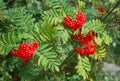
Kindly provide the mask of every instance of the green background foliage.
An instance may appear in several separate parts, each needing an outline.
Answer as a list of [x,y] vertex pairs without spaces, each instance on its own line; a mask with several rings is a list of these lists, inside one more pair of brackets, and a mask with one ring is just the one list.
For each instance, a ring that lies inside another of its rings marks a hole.
[[[120,73],[116,76],[111,75],[109,72],[105,72],[102,70],[103,66],[103,62],[107,62],[116,64],[120,66],[120,50],[119,52],[120,46],[120,9],[120,0],[0,0],[0,81],[119,81],[120,79],[119,77]],[[94,55],[83,56],[75,52],[74,49],[76,47],[76,43],[72,38],[71,40],[71,35],[76,33],[80,31],[86,35],[92,28],[97,34],[97,38],[94,40],[97,44],[97,51]],[[30,43],[34,41],[39,42],[39,46],[36,50],[32,58],[30,58],[28,63],[25,66],[20,58],[16,57],[11,54],[11,50],[17,50],[20,43],[25,42]],[[85,23],[81,30],[73,31],[69,28],[63,25],[64,16],[68,15],[74,18],[78,11],[81,11],[86,14],[87,18]],[[97,6],[101,6],[107,11],[104,13],[102,13],[97,10]]]

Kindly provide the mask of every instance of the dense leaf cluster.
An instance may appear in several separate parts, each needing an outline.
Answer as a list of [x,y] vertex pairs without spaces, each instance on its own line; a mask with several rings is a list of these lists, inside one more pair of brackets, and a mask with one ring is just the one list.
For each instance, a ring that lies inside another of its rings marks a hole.
[[[110,10],[114,7],[117,2],[118,1],[112,0],[105,1],[99,0],[99,4],[96,0],[0,0],[0,81],[77,81],[85,79],[90,80],[94,80],[98,77],[97,72],[99,73],[102,72],[101,66],[102,64],[103,57],[107,56],[108,59],[111,59],[109,54],[111,53],[111,49],[115,48],[117,47],[111,44],[113,40],[115,45],[119,46],[119,41],[120,35],[119,30],[120,8],[115,8],[115,9],[109,17],[105,17],[109,11]],[[97,50],[95,54],[86,56],[81,56],[83,55],[77,54],[74,50],[74,49],[78,44],[74,41],[76,40],[71,39],[71,35],[80,32],[82,32],[85,36],[91,29],[95,31],[97,36],[95,40],[97,44]],[[33,42],[36,41],[39,43],[39,47],[36,50],[32,58],[30,58],[28,63],[25,66],[22,62],[20,58],[16,57],[15,57],[11,54],[11,50],[17,50],[19,44],[23,42],[27,42],[29,43]],[[73,18],[75,18],[75,14],[79,11],[81,11],[85,13],[87,18],[82,28],[75,31],[71,30],[67,27],[63,25],[64,17],[64,16],[68,15],[72,17]],[[99,12],[96,7],[100,5],[105,7],[106,9],[106,13]],[[112,54],[113,53],[117,51],[112,50]],[[97,66],[99,68],[96,70]]]

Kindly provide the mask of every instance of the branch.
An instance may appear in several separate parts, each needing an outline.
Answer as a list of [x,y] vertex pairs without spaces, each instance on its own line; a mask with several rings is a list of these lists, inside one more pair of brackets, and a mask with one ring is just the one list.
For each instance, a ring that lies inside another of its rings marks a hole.
[[63,71],[64,67],[64,65],[75,53],[75,51],[73,49],[70,53],[64,60],[60,66],[60,70]]
[[106,19],[107,19],[108,16],[119,6],[120,2],[120,0],[119,0],[110,12],[101,18],[102,22],[103,21]]

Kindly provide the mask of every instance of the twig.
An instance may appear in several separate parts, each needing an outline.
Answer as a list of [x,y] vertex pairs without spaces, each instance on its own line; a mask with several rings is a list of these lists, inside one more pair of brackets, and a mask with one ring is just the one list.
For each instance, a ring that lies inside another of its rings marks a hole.
[[120,2],[120,0],[119,0],[110,12],[101,18],[102,21],[106,19],[107,19],[107,18],[114,10],[115,9],[119,6]]
[[60,70],[63,71],[64,67],[64,65],[75,53],[75,51],[73,49],[70,53],[64,60],[60,66]]

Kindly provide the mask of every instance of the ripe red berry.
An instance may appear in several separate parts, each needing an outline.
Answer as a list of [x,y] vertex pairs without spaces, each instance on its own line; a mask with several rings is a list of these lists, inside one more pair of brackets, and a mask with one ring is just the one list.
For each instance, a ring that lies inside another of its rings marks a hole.
[[76,19],[81,21],[84,22],[85,22],[86,18],[86,14],[83,13],[79,11],[78,12],[76,15]]
[[82,48],[83,47],[77,47],[76,46],[75,51],[81,55],[90,55],[95,53],[96,51],[96,43],[90,44],[90,43],[86,45]]
[[71,38],[75,39],[79,41],[85,37],[83,33],[77,33],[79,34],[72,35]]
[[85,55],[86,54],[84,49],[81,47],[76,47],[75,50],[76,52],[82,55]]
[[66,26],[74,30],[76,30],[84,25],[86,17],[86,15],[84,13],[80,12],[79,11],[76,15],[76,19],[73,20],[73,18],[72,20],[70,16],[65,16],[64,18],[64,22],[63,22],[65,26]]
[[65,25],[69,27],[70,26],[71,18],[70,16],[65,16],[64,19],[64,23],[63,21],[64,25]]
[[85,37],[84,34],[80,33],[76,34],[71,36],[71,38],[75,39],[81,43],[81,45],[82,43],[84,47],[76,47],[75,50],[76,52],[82,55],[87,55],[94,54],[96,52],[96,48],[97,44],[95,43],[91,43],[91,41],[95,39],[96,36],[94,31],[92,30],[91,29]]
[[64,20],[70,22],[71,21],[71,17],[70,16],[66,16],[65,15]]
[[38,42],[33,42],[30,46],[28,43],[24,42],[20,44],[17,51],[13,50],[12,49],[12,54],[16,56],[21,58],[24,62],[25,65],[27,63],[29,58],[31,58],[35,50],[38,46]]
[[85,48],[86,54],[94,54],[96,51],[96,43],[90,44],[90,43],[86,45]]
[[106,11],[103,7],[99,6],[98,5],[97,10],[100,12],[105,13]]
[[72,36],[71,37],[77,40],[78,41],[79,41],[83,44],[87,44],[93,40],[94,40],[96,36],[95,35],[94,33],[96,33],[92,30],[91,29],[85,37],[84,34],[80,33],[76,34]]

